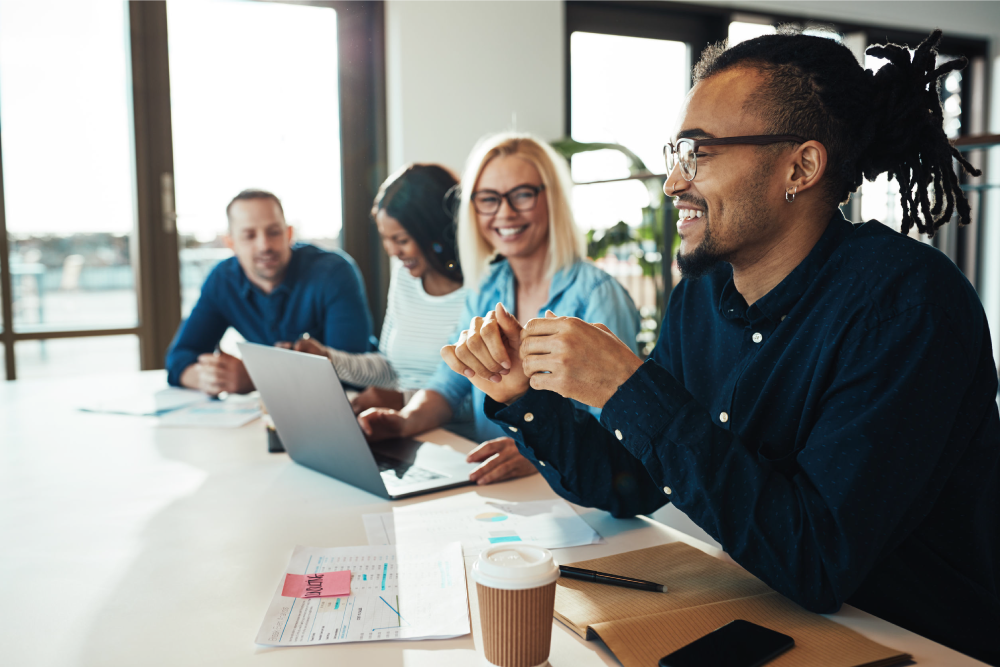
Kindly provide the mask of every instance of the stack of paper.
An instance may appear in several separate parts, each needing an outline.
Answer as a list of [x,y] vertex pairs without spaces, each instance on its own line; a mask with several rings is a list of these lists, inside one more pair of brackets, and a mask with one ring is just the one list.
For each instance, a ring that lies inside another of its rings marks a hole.
[[364,515],[365,526],[371,544],[426,545],[455,541],[461,542],[466,558],[477,556],[481,550],[493,544],[509,542],[527,542],[548,548],[561,548],[599,543],[603,539],[563,500],[558,498],[518,503],[493,500],[473,492],[393,509],[393,515]]
[[282,575],[257,636],[256,644],[288,646],[367,641],[446,638],[469,634],[470,628],[464,563],[459,543],[451,543],[432,547],[411,548],[390,546],[329,548],[295,547],[286,573],[295,574],[350,570],[351,574],[350,595],[345,597],[293,598],[281,596],[286,577]]

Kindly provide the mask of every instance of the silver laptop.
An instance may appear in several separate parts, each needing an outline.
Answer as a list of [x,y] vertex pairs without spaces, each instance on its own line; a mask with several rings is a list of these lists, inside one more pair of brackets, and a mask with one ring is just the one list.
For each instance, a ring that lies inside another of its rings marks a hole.
[[274,422],[279,438],[292,459],[300,464],[384,498],[397,499],[469,484],[469,473],[478,466],[467,462],[462,454],[441,445],[409,439],[401,439],[368,445],[334,367],[326,357],[244,342],[238,345],[244,363]]

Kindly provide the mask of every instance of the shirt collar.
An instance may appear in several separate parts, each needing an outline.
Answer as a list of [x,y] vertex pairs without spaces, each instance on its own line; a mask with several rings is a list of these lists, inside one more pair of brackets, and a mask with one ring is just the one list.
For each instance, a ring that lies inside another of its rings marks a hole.
[[804,260],[776,286],[750,306],[736,289],[731,274],[720,295],[719,308],[721,314],[728,319],[744,317],[752,321],[765,317],[778,323],[792,308],[823,268],[834,252],[853,230],[853,224],[846,220],[841,211],[837,208],[823,234]]

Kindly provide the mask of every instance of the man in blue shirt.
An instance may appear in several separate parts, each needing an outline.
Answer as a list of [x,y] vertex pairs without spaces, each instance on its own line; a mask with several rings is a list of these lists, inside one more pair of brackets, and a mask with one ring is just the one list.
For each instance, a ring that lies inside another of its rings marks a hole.
[[214,395],[222,392],[247,393],[254,388],[241,359],[215,350],[230,325],[250,342],[269,345],[290,343],[307,334],[330,347],[350,352],[369,351],[372,326],[361,275],[354,261],[346,253],[325,251],[308,244],[291,244],[293,229],[286,224],[279,199],[269,192],[249,189],[236,196],[227,207],[229,230],[227,243],[236,256],[219,263],[207,278],[199,298],[187,320],[182,324],[167,354],[168,383],[198,389]]
[[[500,308],[442,354],[454,371],[475,370],[474,382],[487,393],[485,413],[506,429],[555,490],[573,502],[604,508],[619,516],[649,513],[670,501],[721,543],[734,559],[777,591],[815,612],[833,612],[846,602],[985,661],[1000,665],[1000,422],[996,401],[997,375],[985,313],[972,286],[944,254],[904,234],[914,227],[929,235],[953,215],[968,223],[969,210],[951,164],[954,158],[975,174],[944,137],[936,79],[965,63],[956,60],[935,70],[937,31],[911,55],[903,47],[875,47],[868,52],[891,61],[874,75],[861,69],[849,50],[828,38],[781,34],[708,50],[699,65],[668,158],[666,189],[680,211],[678,261],[685,277],[672,295],[653,357],[644,363],[602,327],[571,318],[534,319],[523,328]],[[837,208],[861,182],[887,171],[902,184],[903,235],[874,221],[853,226]],[[603,409],[600,421],[571,405],[570,398]],[[487,378],[506,361],[512,370],[498,382]]]

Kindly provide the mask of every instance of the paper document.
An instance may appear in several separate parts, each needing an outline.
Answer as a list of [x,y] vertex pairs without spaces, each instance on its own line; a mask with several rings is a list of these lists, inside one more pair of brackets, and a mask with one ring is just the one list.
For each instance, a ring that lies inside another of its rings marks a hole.
[[395,537],[394,518],[392,512],[387,513],[367,514],[362,514],[362,519],[369,545],[373,546],[380,545],[390,545],[395,544]]
[[192,427],[239,428],[262,415],[258,398],[251,396],[230,396],[223,400],[208,400],[185,407],[162,415],[159,420],[159,426],[172,427]]
[[548,548],[562,548],[600,543],[603,539],[563,500],[558,498],[520,503],[491,500],[473,492],[393,509],[393,523],[382,522],[384,529],[394,524],[395,542],[398,546],[409,545],[424,545],[452,541],[461,541],[465,557],[474,557],[483,549],[493,544],[508,542],[527,542]]
[[302,598],[282,597],[282,590],[286,577],[282,575],[256,639],[257,645],[292,646],[367,641],[446,638],[460,636],[471,632],[464,563],[460,544],[453,542],[415,548],[397,548],[393,546],[324,548],[296,546],[286,573],[299,574],[345,570],[351,571],[350,595],[346,597]]
[[143,416],[157,416],[197,403],[209,400],[208,394],[195,390],[170,387],[149,395],[124,394],[120,395],[103,396],[89,400],[79,406],[80,410],[90,412]]

